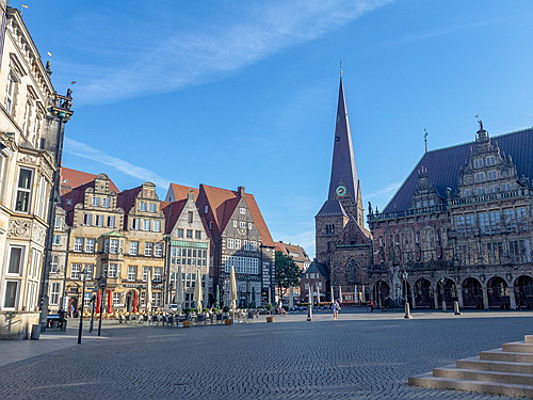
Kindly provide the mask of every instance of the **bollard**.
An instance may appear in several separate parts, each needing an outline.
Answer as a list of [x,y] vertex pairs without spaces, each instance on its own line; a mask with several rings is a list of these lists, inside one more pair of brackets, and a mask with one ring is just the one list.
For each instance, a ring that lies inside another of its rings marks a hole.
[[413,318],[411,313],[410,310],[410,306],[408,302],[406,302],[405,305],[405,310],[404,319],[409,319]]
[[454,315],[462,315],[462,312],[461,314],[460,309],[458,301],[454,301]]
[[310,322],[313,320],[312,311],[312,306],[311,304],[308,308],[307,317],[307,321]]

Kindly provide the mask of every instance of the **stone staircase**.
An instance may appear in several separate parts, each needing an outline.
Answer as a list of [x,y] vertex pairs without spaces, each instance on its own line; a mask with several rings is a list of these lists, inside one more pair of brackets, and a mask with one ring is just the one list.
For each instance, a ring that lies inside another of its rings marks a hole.
[[481,352],[479,357],[475,357],[458,360],[455,365],[434,369],[432,373],[428,373],[408,378],[408,385],[439,389],[452,389],[466,391],[496,394],[505,396],[533,398],[533,335],[526,335],[523,342],[504,343],[501,349]]

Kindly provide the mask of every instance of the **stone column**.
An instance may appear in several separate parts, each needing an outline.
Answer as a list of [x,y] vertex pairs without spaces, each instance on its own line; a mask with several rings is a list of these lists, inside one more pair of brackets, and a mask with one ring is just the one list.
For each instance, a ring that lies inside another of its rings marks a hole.
[[438,310],[439,306],[438,308],[438,289],[435,287],[433,292],[434,296],[434,306],[435,310]]
[[514,287],[508,287],[508,291],[510,300],[510,306],[511,310],[515,310],[516,308],[516,302],[515,291]]
[[416,303],[415,292],[414,285],[411,285],[410,288],[411,295],[412,301],[412,308],[415,309],[416,307]]
[[486,311],[489,308],[488,295],[486,284],[482,286],[483,302],[483,307]]
[[463,301],[462,286],[463,285],[459,284],[456,286],[458,302],[460,307],[463,308]]

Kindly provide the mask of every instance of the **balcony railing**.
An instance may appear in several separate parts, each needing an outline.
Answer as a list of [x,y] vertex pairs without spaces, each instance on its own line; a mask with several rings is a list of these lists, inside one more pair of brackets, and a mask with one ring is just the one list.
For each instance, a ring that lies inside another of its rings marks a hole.
[[496,200],[504,200],[514,198],[529,196],[533,196],[533,191],[529,189],[525,188],[515,190],[511,191],[488,194],[477,196],[473,196],[462,198],[455,198],[451,200],[450,206],[459,206],[469,204],[483,203]]
[[384,213],[373,213],[368,215],[369,222],[374,222],[379,220],[394,219],[405,217],[414,216],[425,214],[429,214],[433,213],[446,211],[446,205],[437,205],[435,206],[426,207],[418,208],[411,208],[411,209],[394,212]]

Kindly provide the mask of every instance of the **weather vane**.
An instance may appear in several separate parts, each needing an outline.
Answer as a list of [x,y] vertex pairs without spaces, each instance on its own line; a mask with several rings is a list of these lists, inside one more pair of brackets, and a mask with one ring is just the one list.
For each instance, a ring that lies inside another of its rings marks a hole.
[[428,142],[427,137],[428,139],[428,133],[427,129],[424,128],[424,139],[425,149],[425,153],[429,152],[428,151]]
[[339,62],[339,73],[341,77],[343,73],[342,66],[342,58]]

